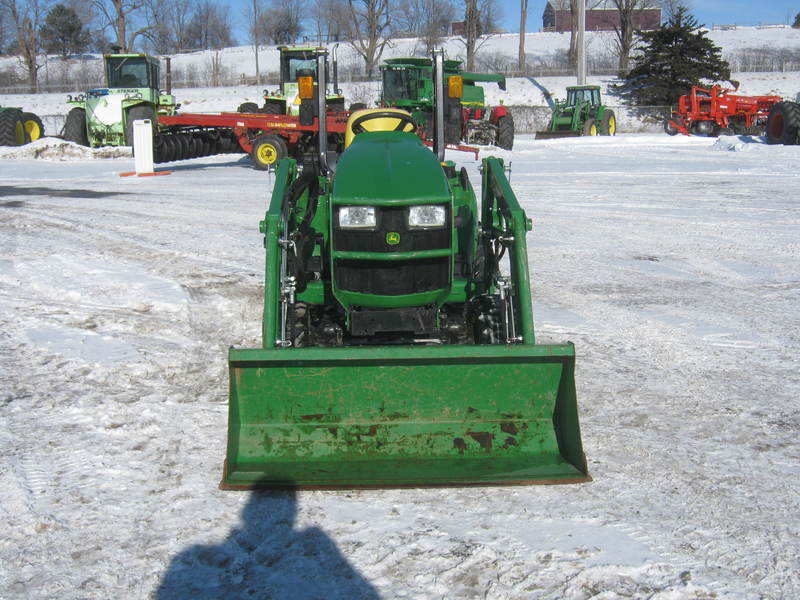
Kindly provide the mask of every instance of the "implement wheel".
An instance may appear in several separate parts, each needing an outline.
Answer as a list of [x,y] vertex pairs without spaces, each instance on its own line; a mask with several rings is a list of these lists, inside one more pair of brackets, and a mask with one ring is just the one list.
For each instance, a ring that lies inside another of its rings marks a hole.
[[251,156],[255,168],[259,170],[267,170],[276,164],[278,160],[287,156],[288,152],[287,145],[283,138],[277,135],[263,135],[256,139],[252,147]]
[[67,115],[63,131],[63,139],[84,146],[89,146],[88,133],[87,135],[85,109],[75,107],[71,109]]
[[26,134],[21,110],[13,109],[0,110],[0,146],[18,146],[23,145],[26,141]]
[[798,143],[798,136],[800,133],[800,104],[788,101],[783,101],[774,105],[771,109],[768,117],[766,130],[767,140],[769,144],[775,144],[794,145]]

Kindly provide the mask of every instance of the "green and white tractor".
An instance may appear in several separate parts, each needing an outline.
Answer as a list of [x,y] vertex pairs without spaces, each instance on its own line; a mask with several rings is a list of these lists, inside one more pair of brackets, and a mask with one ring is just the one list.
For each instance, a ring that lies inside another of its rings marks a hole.
[[143,119],[154,121],[154,132],[158,115],[170,115],[176,113],[175,97],[167,92],[160,91],[159,82],[160,70],[158,58],[143,54],[111,54],[104,56],[107,87],[89,90],[83,94],[68,99],[68,104],[72,107],[67,115],[62,137],[69,141],[90,147],[133,145],[133,121]]
[[536,132],[536,139],[545,139],[549,138],[605,135],[612,136],[616,134],[616,118],[614,112],[601,102],[600,86],[571,86],[567,88],[567,98],[563,101],[556,101],[553,107],[551,119],[547,130]]
[[[277,89],[271,91],[266,89],[263,94],[264,104],[260,107],[254,102],[245,102],[239,105],[237,112],[244,113],[255,113],[299,116],[301,102],[298,84],[298,78],[305,76],[312,78],[315,83],[315,92],[318,79],[316,55],[320,48],[308,46],[280,46],[280,82]],[[336,55],[334,47],[331,61],[325,63],[326,81],[331,81],[331,85],[326,87],[326,110],[345,111],[345,99],[338,87],[338,80]],[[330,72],[332,66],[332,80]]]

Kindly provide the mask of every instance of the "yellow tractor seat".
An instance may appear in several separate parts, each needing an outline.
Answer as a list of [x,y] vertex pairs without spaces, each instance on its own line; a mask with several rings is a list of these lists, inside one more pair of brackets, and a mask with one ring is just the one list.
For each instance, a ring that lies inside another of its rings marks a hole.
[[[352,113],[349,118],[346,127],[344,148],[348,148],[357,134],[366,131],[372,132],[379,131],[400,131],[413,132],[416,128],[411,122],[411,114],[406,111],[395,108],[378,108],[376,109],[366,109],[358,110]],[[352,125],[358,121],[360,123],[358,129],[363,129],[363,131],[354,132]],[[399,118],[392,117],[390,113],[399,114]],[[375,115],[372,119],[369,115]]]

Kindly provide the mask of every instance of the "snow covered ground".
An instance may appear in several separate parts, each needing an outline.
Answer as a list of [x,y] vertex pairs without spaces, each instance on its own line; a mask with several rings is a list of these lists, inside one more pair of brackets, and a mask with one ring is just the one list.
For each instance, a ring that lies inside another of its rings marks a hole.
[[[245,157],[229,155],[172,163],[168,177],[121,178],[134,164],[124,148],[107,155],[46,139],[20,149],[0,149],[0,511],[0,598],[65,599],[152,598],[384,598],[593,599],[800,598],[800,212],[800,147],[768,146],[756,137],[672,138],[662,134],[538,141],[522,135],[512,152],[498,152],[512,163],[512,185],[535,226],[528,239],[539,342],[574,340],[578,355],[576,376],[584,442],[593,483],[563,486],[248,493],[217,490],[225,450],[228,346],[259,346],[264,254],[258,229],[272,184],[270,175],[251,168]],[[481,181],[471,154],[451,155],[468,166],[475,186]]]

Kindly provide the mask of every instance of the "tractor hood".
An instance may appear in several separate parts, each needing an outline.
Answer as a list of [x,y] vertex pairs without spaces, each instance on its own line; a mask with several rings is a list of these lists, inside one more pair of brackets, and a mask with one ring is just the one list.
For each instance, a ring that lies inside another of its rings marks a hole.
[[444,172],[436,157],[421,141],[419,137],[412,133],[393,132],[368,132],[357,135],[351,146],[340,157],[333,186],[332,201],[337,204],[425,204],[450,203],[451,194]]

